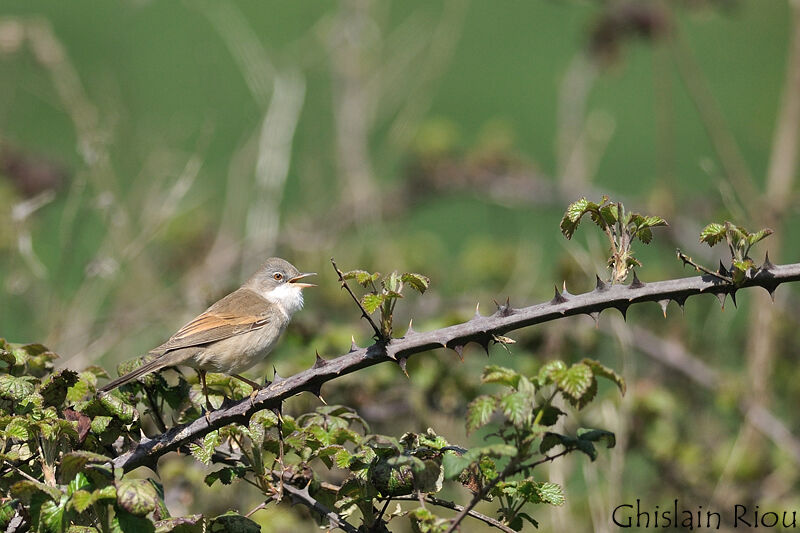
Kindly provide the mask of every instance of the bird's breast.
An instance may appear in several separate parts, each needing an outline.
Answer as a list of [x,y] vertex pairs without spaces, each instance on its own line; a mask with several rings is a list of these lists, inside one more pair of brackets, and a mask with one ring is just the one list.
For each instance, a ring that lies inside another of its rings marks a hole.
[[200,353],[195,356],[195,367],[205,371],[224,373],[229,375],[243,372],[260,362],[272,351],[286,325],[268,324],[265,327],[246,333],[220,340],[210,344]]

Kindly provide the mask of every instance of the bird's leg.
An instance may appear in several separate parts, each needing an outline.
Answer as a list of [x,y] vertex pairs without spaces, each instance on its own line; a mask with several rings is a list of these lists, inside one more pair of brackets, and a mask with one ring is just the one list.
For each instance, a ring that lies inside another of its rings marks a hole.
[[251,404],[253,404],[256,396],[261,389],[263,387],[257,383],[242,376],[234,373],[231,377],[235,378],[249,385],[253,390],[250,395]]
[[213,408],[211,404],[209,399],[207,386],[206,379],[206,370],[197,370],[201,381],[203,393],[205,398],[206,406],[205,418],[210,425],[210,413]]

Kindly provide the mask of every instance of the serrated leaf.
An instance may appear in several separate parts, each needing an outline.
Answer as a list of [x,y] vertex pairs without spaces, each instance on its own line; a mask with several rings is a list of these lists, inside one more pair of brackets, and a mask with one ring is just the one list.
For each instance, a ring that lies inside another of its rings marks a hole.
[[22,417],[14,417],[4,430],[5,435],[19,441],[27,441],[33,439],[33,428],[29,421]]
[[566,500],[562,487],[554,483],[548,482],[537,482],[535,485],[535,490],[538,501],[535,503],[545,503],[557,506],[560,506],[564,504]]
[[638,230],[636,234],[640,241],[645,244],[649,244],[652,240],[653,234],[652,236],[652,231],[648,228],[643,228]]
[[374,313],[383,303],[385,298],[383,294],[367,293],[362,298],[361,303],[364,308],[368,314]]
[[485,425],[490,419],[497,406],[497,400],[494,396],[482,395],[476,398],[468,405],[467,412],[467,421],[466,428],[468,434]]
[[563,372],[554,377],[557,388],[576,400],[580,399],[588,390],[592,384],[593,376],[592,369],[584,363],[576,363]]
[[571,239],[580,222],[580,219],[587,210],[589,203],[586,198],[582,198],[569,205],[560,223],[560,228],[563,234],[567,239]]
[[154,523],[155,533],[203,533],[203,516],[199,514],[182,517],[176,517],[158,521]]
[[530,414],[532,409],[532,404],[528,394],[518,391],[500,397],[500,407],[507,418],[516,426],[521,425],[527,418]]
[[231,512],[218,516],[211,520],[207,531],[210,533],[260,533],[261,529],[259,525],[250,519],[235,513]]
[[192,443],[189,445],[190,453],[198,460],[206,465],[210,464],[214,452],[220,441],[219,431],[212,431],[204,436],[202,443],[202,446],[196,443]]
[[115,509],[115,515],[111,521],[110,533],[154,533],[155,529],[153,523],[147,518],[137,516],[121,508]]
[[711,223],[701,230],[700,238],[700,242],[704,242],[711,246],[713,246],[725,238],[725,227],[721,224],[715,223]]
[[69,387],[78,382],[78,376],[77,372],[68,369],[64,369],[57,373],[52,374],[44,380],[39,391],[42,396],[44,405],[47,406],[61,406],[65,400]]
[[234,479],[240,478],[244,476],[248,470],[246,467],[240,466],[229,466],[209,474],[205,477],[204,481],[208,486],[212,486],[216,481],[220,481],[224,485],[230,485]]
[[606,430],[598,429],[578,429],[578,440],[584,440],[594,442],[601,442],[605,444],[607,448],[613,448],[616,444],[616,438],[614,433]]
[[515,371],[505,367],[494,365],[489,365],[484,368],[481,379],[482,383],[493,383],[500,384],[515,388],[518,386],[521,376]]
[[618,374],[613,370],[607,367],[595,360],[585,358],[580,362],[590,367],[594,375],[607,379],[613,382],[617,385],[623,396],[626,394],[626,383],[623,377]]
[[541,410],[543,410],[538,423],[543,426],[551,426],[557,423],[559,417],[565,414],[562,410],[557,407],[550,405],[544,405],[544,406],[535,408],[533,411],[534,418],[538,417]]
[[773,233],[773,229],[765,228],[751,234],[747,236],[748,244],[751,246],[767,237]]
[[16,482],[12,485],[10,491],[12,495],[27,504],[31,503],[31,498],[37,494],[41,494],[52,501],[60,501],[63,493],[56,488],[34,480],[24,480]]
[[404,273],[401,277],[401,281],[409,285],[416,290],[422,294],[427,290],[430,284],[430,279],[426,276],[416,273]]
[[574,448],[577,444],[577,439],[573,437],[551,432],[547,432],[543,437],[539,447],[540,453],[545,454],[550,450],[556,446],[561,445],[567,448]]
[[540,368],[537,378],[540,386],[546,385],[554,382],[556,376],[560,375],[567,369],[566,364],[559,360],[554,360],[547,363]]
[[136,516],[143,517],[156,508],[158,501],[158,495],[156,490],[152,483],[146,479],[123,479],[116,482],[117,501],[117,505],[121,508]]
[[7,374],[0,374],[0,396],[19,401],[25,399],[33,393],[35,389],[36,378],[29,376],[22,376],[18,377]]
[[138,417],[138,413],[133,405],[128,404],[119,395],[119,391],[115,391],[109,394],[104,394],[98,397],[98,400],[102,406],[106,409],[108,413],[117,417],[125,424],[129,424],[135,421]]
[[76,511],[76,512],[81,513],[87,509],[94,501],[93,494],[85,490],[78,490],[73,493],[69,499],[68,506]]
[[97,453],[80,450],[67,453],[62,457],[60,465],[59,472],[62,482],[66,482],[74,478],[78,473],[82,472],[87,464],[105,464],[111,462],[111,458]]

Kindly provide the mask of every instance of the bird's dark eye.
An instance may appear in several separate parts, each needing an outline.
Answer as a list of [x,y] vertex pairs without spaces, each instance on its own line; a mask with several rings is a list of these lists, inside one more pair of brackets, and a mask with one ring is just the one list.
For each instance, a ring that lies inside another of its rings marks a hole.
[[273,278],[277,281],[282,281],[284,276],[280,272],[276,272],[273,274]]

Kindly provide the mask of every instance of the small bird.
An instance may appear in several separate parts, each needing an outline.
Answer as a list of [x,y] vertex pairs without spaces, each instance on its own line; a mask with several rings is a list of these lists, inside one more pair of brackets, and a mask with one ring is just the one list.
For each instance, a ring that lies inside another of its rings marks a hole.
[[266,260],[255,274],[238,289],[219,300],[179,330],[163,344],[147,353],[150,362],[98,389],[100,394],[106,393],[145,374],[178,365],[191,367],[198,371],[206,400],[207,416],[212,407],[208,398],[205,376],[207,372],[224,373],[240,380],[253,387],[254,393],[262,387],[239,374],[263,360],[270,352],[289,323],[292,315],[303,307],[303,289],[316,285],[300,281],[316,273],[302,273],[286,260],[275,257]]

